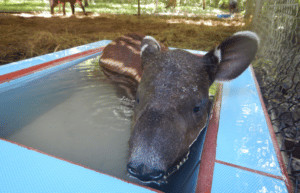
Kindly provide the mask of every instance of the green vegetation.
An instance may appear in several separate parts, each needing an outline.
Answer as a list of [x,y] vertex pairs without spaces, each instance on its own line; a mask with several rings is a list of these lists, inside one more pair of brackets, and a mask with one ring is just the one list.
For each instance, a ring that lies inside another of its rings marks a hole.
[[[206,0],[204,11],[203,9],[203,0],[177,0],[177,4],[176,8],[170,8],[166,9],[165,7],[169,0],[157,0],[158,4],[156,6],[156,0],[140,0],[141,14],[165,13],[176,12],[182,15],[205,15],[215,14],[221,11],[228,11],[228,5],[229,0]],[[89,0],[89,6],[86,8],[87,12],[105,13],[122,14],[137,14],[138,10],[138,5],[137,0]],[[0,10],[10,12],[39,12],[50,11],[49,0],[1,0],[0,5]],[[239,10],[243,10],[245,5],[245,0],[239,0]],[[66,10],[67,12],[71,12],[69,3],[67,3]],[[77,11],[82,11],[79,6],[76,6]],[[56,12],[58,9],[56,7]]]
[[40,11],[50,11],[50,5],[43,2],[39,1],[35,0],[37,1],[13,1],[5,0],[4,2],[0,2],[0,10],[3,11],[14,11],[23,12]]

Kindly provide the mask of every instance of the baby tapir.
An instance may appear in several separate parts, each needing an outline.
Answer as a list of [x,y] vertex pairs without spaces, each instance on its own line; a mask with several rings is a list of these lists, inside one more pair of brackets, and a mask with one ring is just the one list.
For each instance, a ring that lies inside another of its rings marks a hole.
[[82,0],[50,0],[51,14],[54,14],[54,7],[58,5],[59,1],[63,4],[63,14],[66,15],[65,8],[66,1],[67,2],[69,2],[71,6],[72,12],[73,16],[75,12],[75,5],[74,5],[77,1],[78,3],[82,9],[85,15],[86,15],[85,9],[84,8],[82,4]]
[[[141,49],[141,43],[145,35],[134,33],[130,33],[117,38],[110,43],[110,44],[106,46],[100,58],[99,63],[105,75],[111,80],[117,83],[121,88],[125,89],[128,97],[132,99],[135,99],[136,90],[139,82],[140,82],[142,74],[142,70],[140,53]],[[168,50],[168,48],[159,42],[162,51]]]
[[259,38],[255,33],[248,31],[239,32],[228,38],[215,48],[202,57],[197,56],[183,50],[178,49],[167,51],[162,51],[161,45],[153,38],[149,36],[144,37],[141,44],[141,62],[143,73],[136,92],[132,131],[129,142],[129,154],[127,168],[129,174],[144,182],[154,182],[159,184],[166,182],[169,175],[185,161],[189,151],[189,149],[205,126],[208,117],[207,112],[209,97],[209,87],[215,81],[226,81],[231,80],[237,77],[247,68],[254,57],[258,48],[259,42]]

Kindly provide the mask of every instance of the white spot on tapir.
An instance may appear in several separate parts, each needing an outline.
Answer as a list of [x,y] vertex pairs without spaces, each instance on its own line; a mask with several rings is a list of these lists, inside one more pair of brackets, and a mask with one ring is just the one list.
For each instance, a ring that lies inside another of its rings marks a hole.
[[218,59],[219,64],[221,61],[221,50],[216,48],[214,52],[214,54]]

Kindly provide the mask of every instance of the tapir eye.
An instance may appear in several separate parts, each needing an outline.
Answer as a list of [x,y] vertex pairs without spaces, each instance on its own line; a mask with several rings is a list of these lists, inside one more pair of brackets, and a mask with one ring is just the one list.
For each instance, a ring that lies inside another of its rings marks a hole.
[[193,107],[193,112],[196,113],[198,113],[202,107],[204,103],[202,102],[195,104],[194,109]]
[[194,113],[198,113],[200,110],[200,105],[195,105],[193,109],[193,111]]

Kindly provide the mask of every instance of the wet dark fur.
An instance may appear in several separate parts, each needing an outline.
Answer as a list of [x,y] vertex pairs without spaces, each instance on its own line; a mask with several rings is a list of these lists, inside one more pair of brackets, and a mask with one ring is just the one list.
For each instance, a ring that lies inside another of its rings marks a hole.
[[[258,47],[258,38],[253,32],[242,32],[228,38],[215,48],[202,57],[197,56],[181,49],[165,51],[162,47],[153,37],[144,37],[140,45],[141,59],[141,63],[136,63],[132,56],[137,54],[131,53],[127,44],[117,44],[113,43],[106,52],[104,51],[102,57],[116,61],[122,61],[126,67],[137,65],[142,69],[142,76],[140,82],[138,80],[136,85],[138,86],[133,94],[135,98],[134,112],[132,130],[129,142],[129,152],[127,168],[128,172],[133,176],[144,182],[154,182],[159,184],[167,181],[168,176],[173,170],[175,165],[184,161],[183,159],[189,153],[189,149],[205,126],[208,117],[207,115],[209,99],[209,87],[215,80],[224,81],[230,80],[236,78],[247,68],[254,57]],[[121,80],[114,76],[115,81],[122,83],[126,76],[122,76]],[[105,66],[109,69],[109,63],[101,63],[100,57],[100,65]],[[123,54],[122,50],[131,54]],[[118,74],[115,68],[114,73]]]

